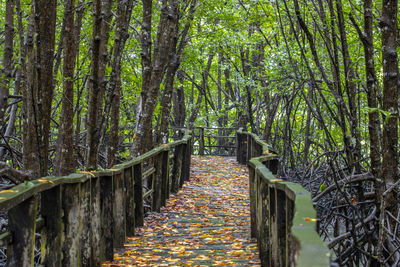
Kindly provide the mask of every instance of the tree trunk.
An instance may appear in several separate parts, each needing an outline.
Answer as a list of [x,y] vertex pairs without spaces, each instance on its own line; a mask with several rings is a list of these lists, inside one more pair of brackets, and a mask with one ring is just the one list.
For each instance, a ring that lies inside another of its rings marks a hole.
[[[175,24],[172,39],[172,45],[170,53],[170,60],[167,71],[165,81],[165,87],[162,98],[161,103],[162,110],[161,113],[161,121],[157,141],[159,144],[168,142],[168,123],[170,115],[171,107],[171,102],[173,93],[173,89],[174,79],[181,62],[181,57],[188,40],[187,41],[187,36],[193,17],[197,0],[192,0],[191,5],[188,16],[188,20],[182,32],[179,35],[179,27],[180,19],[183,15],[178,14],[179,10],[179,5],[177,1],[172,2],[174,18],[173,19],[173,23]],[[180,41],[178,46],[178,39],[180,35],[181,37]]]
[[91,75],[89,85],[88,119],[87,122],[87,160],[86,164],[88,170],[93,170],[97,169],[98,148],[99,136],[99,128],[98,115],[99,105],[101,105],[101,101],[99,104],[100,82],[99,80],[100,62],[101,26],[103,22],[102,11],[101,7],[102,7],[100,0],[95,0],[93,4],[94,14],[92,52],[91,71]]
[[0,87],[0,122],[4,120],[4,115],[7,108],[7,102],[9,95],[9,87],[12,76],[13,64],[12,66],[13,49],[14,27],[14,0],[7,0],[6,3],[5,26],[4,49],[3,68],[2,73],[3,75]]
[[[143,16],[142,39],[142,67],[144,72],[142,79],[142,110],[139,117],[138,116],[136,135],[131,151],[131,156],[135,157],[146,152],[151,149],[153,145],[152,138],[152,122],[154,110],[156,106],[160,87],[168,60],[168,55],[172,41],[171,39],[174,26],[171,20],[173,17],[171,9],[167,3],[167,0],[162,0],[161,14],[158,28],[157,37],[154,48],[154,56],[149,66],[151,46],[150,38],[151,34],[151,19],[147,18],[152,15],[152,1],[147,0],[143,0]],[[151,71],[149,80],[148,73],[149,67]]]
[[74,75],[76,54],[75,47],[74,20],[75,0],[67,0],[64,4],[64,17],[65,25],[63,39],[63,93],[61,117],[60,142],[58,147],[57,147],[58,161],[56,165],[56,171],[57,175],[67,175],[75,170],[74,161],[74,127],[73,123],[74,111]]
[[[392,187],[398,179],[398,153],[397,149],[398,141],[398,100],[399,96],[398,89],[398,58],[396,50],[397,46],[397,20],[398,0],[382,0],[382,19],[380,23],[382,30],[383,84],[383,110],[384,114],[383,135],[382,152],[383,156],[381,172],[381,177],[385,184],[385,190]],[[397,206],[398,192],[397,185],[391,192],[387,194],[384,200],[386,209],[391,212],[394,217],[398,211]]]
[[133,0],[126,1],[118,0],[117,17],[114,46],[112,69],[110,80],[111,108],[111,118],[110,133],[107,157],[109,169],[116,164],[116,154],[118,151],[119,138],[118,134],[119,130],[119,115],[121,91],[121,62],[125,44],[128,37],[129,37],[128,30],[133,4]]

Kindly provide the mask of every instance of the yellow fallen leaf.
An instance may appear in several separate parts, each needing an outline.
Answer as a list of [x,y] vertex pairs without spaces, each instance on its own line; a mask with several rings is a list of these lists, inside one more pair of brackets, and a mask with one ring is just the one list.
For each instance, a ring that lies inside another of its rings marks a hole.
[[274,182],[279,182],[284,180],[281,179],[272,179],[269,181]]
[[316,222],[318,219],[307,217],[306,216],[305,221],[309,221]]
[[80,171],[80,173],[87,174],[91,175],[92,177],[96,177],[92,172],[86,171]]
[[3,190],[1,191],[0,192],[1,193],[15,193],[19,191],[14,190]]
[[42,183],[52,183],[53,185],[54,182],[50,180],[42,179],[40,179],[36,180]]

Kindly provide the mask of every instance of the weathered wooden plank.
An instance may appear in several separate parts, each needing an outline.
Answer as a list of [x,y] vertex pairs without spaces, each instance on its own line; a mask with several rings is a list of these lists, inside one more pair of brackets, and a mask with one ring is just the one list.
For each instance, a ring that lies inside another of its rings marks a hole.
[[90,209],[90,213],[91,221],[90,219],[91,235],[91,258],[90,260],[91,266],[101,266],[101,265],[105,258],[101,253],[101,218],[100,195],[100,178],[91,179],[91,194]]
[[161,206],[165,206],[166,205],[166,201],[169,197],[169,185],[170,181],[169,168],[169,150],[165,150],[162,155],[161,166],[162,170],[160,171],[162,172],[161,177],[162,182],[161,191]]
[[41,245],[41,252],[42,250],[41,259],[41,263],[45,266],[61,266],[62,252],[62,237],[63,233],[62,212],[62,206],[61,195],[62,185],[57,186],[41,193],[41,214],[45,221],[45,225],[41,232],[42,236]]
[[144,172],[143,172],[142,176],[142,180],[144,180],[148,178],[148,177],[152,175],[156,172],[156,168],[154,167],[152,167],[150,168]]
[[101,230],[100,242],[101,246],[101,256],[106,260],[113,260],[114,230],[113,205],[114,207],[113,198],[114,200],[113,177],[111,176],[103,176],[99,178],[100,180],[100,204],[101,214],[100,218]]
[[125,193],[125,201],[126,223],[126,235],[129,236],[133,236],[135,233],[135,197],[134,186],[133,171],[133,167],[129,167],[124,169],[124,173]]
[[152,210],[157,212],[161,212],[160,211],[162,200],[161,201],[162,195],[162,168],[163,154],[160,154],[153,158],[154,160],[154,165],[155,169],[153,181],[153,190],[154,188],[152,203]]
[[80,262],[81,266],[91,266],[91,257],[92,259],[91,252],[92,254],[91,245],[91,237],[92,233],[91,220],[91,186],[92,180],[96,180],[99,178],[94,178],[81,184],[81,189],[79,197],[80,199],[80,210],[81,226],[79,230],[81,238],[80,239]]
[[144,220],[144,211],[143,194],[143,190],[142,169],[142,164],[141,162],[133,166],[134,184],[134,188],[135,208],[135,220],[136,226],[143,226]]
[[172,173],[171,192],[173,193],[177,193],[179,189],[181,176],[182,170],[182,155],[183,151],[182,150],[182,146],[179,146],[175,148],[174,155],[174,160],[172,168]]
[[204,155],[204,148],[205,144],[204,133],[204,128],[199,128],[199,155],[202,156]]
[[113,248],[121,248],[124,246],[125,238],[125,214],[126,216],[125,207],[125,195],[124,188],[125,188],[123,175],[120,173],[114,175],[113,179],[114,197],[113,205],[114,229],[114,243]]
[[62,206],[64,214],[63,218],[64,230],[64,237],[62,249],[63,255],[62,262],[62,266],[78,266],[78,263],[80,263],[80,240],[81,228],[80,205],[80,192],[81,186],[80,182],[75,184],[67,184],[63,186],[62,195]]
[[68,176],[58,177],[46,177],[32,181],[28,181],[15,186],[9,190],[0,191],[0,211],[7,211],[21,203],[33,196],[39,193],[59,185],[59,184],[76,183],[85,181],[91,178],[89,175],[83,174],[72,174]]
[[38,197],[31,197],[8,211],[8,219],[9,229],[14,241],[7,247],[7,266],[33,266],[34,260],[35,232],[38,201]]

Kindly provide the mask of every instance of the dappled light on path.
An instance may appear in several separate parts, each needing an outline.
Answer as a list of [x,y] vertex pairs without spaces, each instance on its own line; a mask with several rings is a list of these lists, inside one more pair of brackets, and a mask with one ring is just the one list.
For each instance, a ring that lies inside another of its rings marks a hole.
[[248,178],[247,167],[240,165],[232,158],[210,157],[194,157],[192,158],[191,179],[176,195],[172,195],[168,201],[166,207],[162,208],[161,213],[151,213],[146,217],[144,227],[138,229],[135,237],[128,237],[124,249],[117,250],[113,262],[106,262],[102,267],[121,266],[254,266],[259,266],[258,250],[254,240],[250,239],[250,217],[248,187]]

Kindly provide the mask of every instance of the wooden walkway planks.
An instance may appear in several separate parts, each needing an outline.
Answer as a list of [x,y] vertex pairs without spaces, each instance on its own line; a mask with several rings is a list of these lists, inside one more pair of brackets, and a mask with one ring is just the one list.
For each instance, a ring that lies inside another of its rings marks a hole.
[[146,217],[144,227],[137,230],[136,236],[127,238],[125,248],[116,251],[113,262],[105,262],[102,267],[121,266],[255,266],[260,266],[257,245],[250,238],[250,218],[248,188],[248,178],[247,167],[240,165],[232,158],[210,157],[199,157],[193,156],[192,161],[191,181],[185,184],[183,188],[179,193],[168,200],[166,207],[161,209],[161,213],[151,213]]

